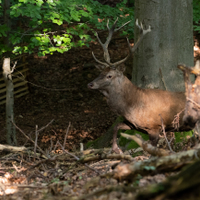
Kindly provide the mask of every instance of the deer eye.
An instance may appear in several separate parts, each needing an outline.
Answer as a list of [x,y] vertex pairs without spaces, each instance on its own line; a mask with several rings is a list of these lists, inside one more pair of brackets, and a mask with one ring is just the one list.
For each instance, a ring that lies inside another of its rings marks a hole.
[[108,80],[109,79],[113,77],[110,75],[107,76]]

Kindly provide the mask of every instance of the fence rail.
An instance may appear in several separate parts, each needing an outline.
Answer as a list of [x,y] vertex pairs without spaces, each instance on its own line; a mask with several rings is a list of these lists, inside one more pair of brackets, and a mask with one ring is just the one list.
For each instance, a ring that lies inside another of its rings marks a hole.
[[[29,93],[28,86],[26,79],[28,74],[28,66],[27,68],[28,63],[22,63],[24,64],[17,65],[15,69],[15,71],[12,75],[14,76],[12,76],[14,88],[14,98],[18,98],[23,96]],[[1,75],[0,82],[0,105],[5,104],[6,102],[6,85],[4,80],[3,75]]]

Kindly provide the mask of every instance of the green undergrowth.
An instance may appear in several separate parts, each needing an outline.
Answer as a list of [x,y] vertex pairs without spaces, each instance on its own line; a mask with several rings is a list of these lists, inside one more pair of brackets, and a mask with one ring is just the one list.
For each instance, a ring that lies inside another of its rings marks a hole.
[[[128,139],[127,139],[122,136],[120,136],[119,139],[119,146],[125,147],[126,150],[134,149],[139,147],[139,146],[135,141]],[[148,134],[145,134],[141,132],[134,130],[127,130],[125,131],[120,131],[122,134],[122,132],[130,135],[136,135],[136,134],[140,135],[143,139],[144,140],[146,141],[150,139],[149,138]]]
[[[124,131],[119,131],[118,136],[118,143],[120,147],[125,150],[129,150],[138,148],[139,146],[135,141],[128,139],[127,139],[120,135],[122,132],[130,135],[134,135],[138,134],[144,139],[142,140],[148,141],[149,139],[149,138],[148,134],[145,134],[140,132],[136,130],[128,130]],[[177,150],[181,148],[178,147],[182,146],[187,143],[188,139],[189,139],[193,136],[194,132],[195,131],[188,131],[186,132],[175,132],[175,138],[174,143],[175,147]],[[100,148],[96,145],[100,142],[98,141],[103,139],[102,138],[105,136],[103,135],[97,139],[93,141],[89,141],[86,145],[86,148]],[[138,155],[142,152],[137,152],[137,156]]]
[[194,131],[192,129],[191,131],[183,132],[174,132],[175,136],[175,144],[182,142],[180,143],[184,142],[188,142],[186,141],[193,136]]
[[176,152],[180,151],[184,149],[188,146],[188,142],[189,140],[192,141],[191,139],[193,139],[191,138],[195,139],[194,132],[192,129],[191,131],[185,132],[174,132],[175,138],[174,143],[174,147]]

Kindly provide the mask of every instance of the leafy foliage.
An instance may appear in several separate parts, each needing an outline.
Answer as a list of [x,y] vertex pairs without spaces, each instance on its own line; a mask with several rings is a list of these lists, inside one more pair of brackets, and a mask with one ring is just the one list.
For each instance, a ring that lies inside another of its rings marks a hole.
[[[118,26],[132,19],[133,21],[123,28],[123,34],[131,38],[133,37],[134,9],[131,7],[126,6],[127,0],[125,0],[120,3],[116,4],[116,7],[111,7],[107,5],[103,5],[94,0],[58,0],[60,1],[52,0],[11,0],[11,6],[8,11],[11,19],[11,29],[9,29],[7,25],[3,23],[3,8],[2,1],[0,1],[0,15],[1,19],[0,32],[0,55],[8,51],[12,51],[14,54],[29,53],[29,54],[37,52],[39,56],[43,56],[46,54],[52,54],[56,51],[62,53],[67,51],[73,47],[77,47],[85,45],[89,46],[89,43],[92,39],[88,33],[94,29],[105,30],[107,19],[111,20],[110,25],[118,16],[119,18]],[[194,30],[195,30],[200,32],[200,0],[193,0]],[[9,40],[12,45],[12,49],[9,49],[4,43],[6,37],[9,37]],[[131,1],[133,5],[133,0]]]
[[193,16],[194,26],[194,30],[200,32],[200,1],[198,0],[193,0]]
[[[46,54],[51,54],[56,51],[62,53],[67,51],[71,48],[86,45],[92,40],[87,31],[93,31],[91,27],[99,29],[105,29],[105,26],[107,19],[115,20],[115,18],[120,16],[118,24],[121,24],[133,18],[133,9],[127,8],[126,5],[126,0],[119,4],[114,8],[108,6],[104,6],[97,1],[91,0],[58,0],[60,1],[52,0],[12,0],[9,12],[12,23],[11,30],[5,25],[1,25],[0,30],[0,41],[1,39],[0,47],[1,49],[0,54],[2,54],[8,50],[3,43],[4,39],[8,36],[13,48],[12,50],[14,54],[29,53],[37,52],[39,56],[43,56]],[[3,18],[3,5],[0,3],[0,14]],[[131,25],[130,26],[126,29],[130,29]]]

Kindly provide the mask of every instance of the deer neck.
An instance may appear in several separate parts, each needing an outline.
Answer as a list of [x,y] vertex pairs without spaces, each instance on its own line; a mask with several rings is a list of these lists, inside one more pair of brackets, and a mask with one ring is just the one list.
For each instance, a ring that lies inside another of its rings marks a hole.
[[125,76],[121,77],[119,78],[121,79],[116,79],[116,80],[112,85],[112,87],[109,87],[108,90],[104,91],[103,93],[107,98],[107,102],[111,109],[117,113],[119,115],[123,115],[129,110],[130,106],[134,106],[132,104],[138,101],[137,100],[138,94],[137,96],[138,88]]

